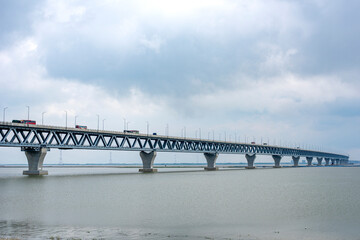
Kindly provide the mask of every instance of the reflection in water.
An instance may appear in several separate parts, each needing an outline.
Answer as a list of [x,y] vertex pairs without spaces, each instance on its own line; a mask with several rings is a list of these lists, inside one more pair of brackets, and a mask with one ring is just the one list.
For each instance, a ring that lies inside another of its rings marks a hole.
[[2,174],[5,169],[0,169],[0,238],[41,239],[47,238],[118,239],[265,239],[359,239],[360,208],[356,201],[360,198],[360,190],[356,186],[360,181],[360,168],[315,167],[309,168],[265,169],[206,172],[198,170],[194,171],[157,174],[138,174],[136,169],[51,169],[51,175],[39,178],[31,178],[14,174]]

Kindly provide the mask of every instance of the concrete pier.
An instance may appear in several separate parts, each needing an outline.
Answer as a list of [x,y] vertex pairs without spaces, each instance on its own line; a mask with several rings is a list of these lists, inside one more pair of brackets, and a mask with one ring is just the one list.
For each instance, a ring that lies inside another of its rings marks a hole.
[[254,168],[254,163],[256,156],[256,154],[251,155],[247,154],[245,154],[245,157],[247,161],[248,165],[248,166],[244,168],[250,169],[254,169],[255,167]]
[[340,160],[339,159],[335,159],[336,166],[337,165],[341,164],[340,163]]
[[48,175],[48,171],[43,170],[43,162],[45,157],[47,153],[47,148],[38,148],[40,149],[32,148],[28,148],[23,150],[24,151],[28,161],[28,171],[23,171],[23,175]]
[[299,159],[300,161],[300,156],[292,156],[292,158],[294,165],[292,166],[297,167],[298,167]]
[[317,160],[318,164],[316,165],[321,166],[322,164],[322,162],[323,158],[321,157],[317,157]]
[[306,157],[307,162],[307,166],[312,166],[312,163],[313,157]]
[[140,154],[140,156],[142,160],[143,164],[143,168],[138,170],[140,171],[138,172],[148,173],[152,173],[157,172],[157,169],[154,169],[153,166],[154,160],[158,152],[154,151],[148,153],[144,151],[141,151]]
[[331,165],[335,165],[335,159],[331,159]]
[[324,158],[325,162],[325,166],[329,166],[330,158]]
[[282,158],[282,156],[278,155],[272,155],[273,160],[274,158],[275,165],[272,167],[277,168],[281,168],[280,163],[280,162]]
[[219,154],[217,153],[204,153],[204,155],[207,161],[207,167],[204,168],[204,169],[209,171],[218,170],[218,167],[215,166],[216,160],[217,159]]

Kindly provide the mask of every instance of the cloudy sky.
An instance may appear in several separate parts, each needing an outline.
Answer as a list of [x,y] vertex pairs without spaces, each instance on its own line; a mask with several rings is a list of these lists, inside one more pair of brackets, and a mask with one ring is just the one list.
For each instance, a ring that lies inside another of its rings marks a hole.
[[[30,118],[40,123],[44,112],[44,124],[65,126],[65,111],[68,111],[68,124],[73,126],[76,115],[78,123],[96,129],[99,115],[101,128],[112,130],[123,130],[125,117],[129,128],[146,132],[147,121],[152,131],[163,135],[168,124],[170,135],[181,136],[185,126],[187,136],[206,138],[214,132],[215,138],[242,141],[268,142],[290,146],[298,146],[349,154],[352,159],[360,159],[360,26],[360,1],[320,0],[181,0],[123,1],[119,0],[85,1],[0,0],[0,81],[1,87],[0,104],[1,110],[6,106],[6,120],[27,118],[27,106],[30,106]],[[65,153],[63,162],[108,162],[108,152],[71,151]],[[26,163],[25,155],[17,149],[1,149],[0,163]],[[113,154],[113,162],[140,162],[138,155],[119,152]],[[168,155],[160,161],[192,161],[193,157],[186,154]],[[56,149],[47,155],[47,163],[56,162],[60,159]],[[236,156],[241,161],[246,161],[242,157]]]

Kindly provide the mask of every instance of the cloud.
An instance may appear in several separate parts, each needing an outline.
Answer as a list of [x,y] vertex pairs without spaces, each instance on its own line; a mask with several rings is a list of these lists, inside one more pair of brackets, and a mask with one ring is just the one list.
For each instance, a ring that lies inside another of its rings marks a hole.
[[[234,138],[236,130],[237,137],[253,136],[258,140],[262,137],[285,142],[310,142],[314,145],[325,145],[347,149],[347,143],[353,149],[358,140],[352,132],[359,124],[359,63],[356,24],[359,15],[353,14],[359,3],[350,0],[346,5],[339,1],[281,1],[273,0],[237,1],[225,0],[195,1],[80,1],[45,1],[19,8],[19,18],[16,22],[9,13],[1,15],[0,28],[2,44],[0,50],[0,82],[2,87],[1,106],[9,106],[7,118],[24,118],[27,105],[31,105],[31,116],[40,122],[42,111],[48,124],[64,125],[67,110],[70,123],[78,114],[78,121],[92,128],[97,128],[97,114],[101,125],[104,118],[105,128],[122,130],[124,118],[129,122],[129,127],[146,131],[146,122],[150,122],[151,131],[163,132],[168,123],[172,134],[180,135],[183,128],[187,128],[188,135],[193,136],[200,131],[206,136],[214,130],[216,135],[224,137],[225,131]],[[7,4],[4,8],[13,13],[17,5]]]

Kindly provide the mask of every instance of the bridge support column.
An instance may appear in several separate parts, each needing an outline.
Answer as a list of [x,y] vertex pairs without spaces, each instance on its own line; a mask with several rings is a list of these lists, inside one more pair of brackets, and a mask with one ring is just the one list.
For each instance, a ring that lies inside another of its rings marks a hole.
[[335,159],[331,159],[331,165],[335,165]]
[[329,166],[329,164],[330,158],[324,158],[325,162],[325,166]]
[[23,171],[23,175],[48,175],[48,171],[42,170],[43,164],[44,159],[47,153],[47,148],[42,148],[38,149],[32,148],[23,148],[25,149],[21,149],[24,151],[28,161],[28,171]]
[[307,162],[307,166],[311,166],[312,164],[313,157],[306,157]]
[[252,169],[256,168],[254,166],[254,161],[256,157],[256,154],[251,155],[247,154],[245,154],[245,157],[247,161],[248,165],[247,167],[244,167],[248,169]]
[[339,159],[335,159],[336,165],[339,165],[340,161]]
[[275,165],[272,167],[277,168],[281,168],[280,163],[280,162],[282,158],[282,156],[278,155],[272,155],[273,160],[274,158]]
[[138,170],[140,171],[138,172],[148,173],[152,173],[157,172],[157,169],[154,169],[153,166],[154,160],[158,152],[154,151],[148,153],[144,151],[141,151],[140,154],[140,156],[142,160],[143,164],[143,168]]
[[321,157],[317,157],[318,166],[321,166],[322,164],[322,162],[323,158]]
[[209,171],[218,170],[218,167],[215,167],[216,159],[217,159],[219,154],[217,153],[204,153],[204,155],[207,161],[207,167],[204,168],[204,169]]
[[300,161],[300,156],[292,156],[292,158],[294,165],[292,166],[297,167],[298,167],[299,159]]

